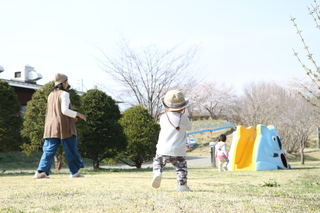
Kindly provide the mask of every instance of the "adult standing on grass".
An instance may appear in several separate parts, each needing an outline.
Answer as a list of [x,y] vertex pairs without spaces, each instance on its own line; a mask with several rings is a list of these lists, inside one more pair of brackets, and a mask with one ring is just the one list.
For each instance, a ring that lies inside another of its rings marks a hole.
[[177,178],[178,184],[178,191],[191,191],[187,185],[187,176],[186,147],[187,138],[186,137],[186,130],[191,130],[192,126],[192,122],[188,120],[190,119],[184,114],[185,108],[189,105],[189,100],[185,98],[183,93],[177,90],[168,91],[164,98],[162,98],[162,103],[165,109],[165,113],[161,115],[160,120],[161,131],[160,132],[157,147],[156,155],[153,162],[153,174],[152,187],[159,188],[161,183],[163,167],[168,163],[170,163],[173,165],[178,176]]
[[49,178],[50,171],[53,160],[60,143],[63,145],[70,172],[70,177],[72,178],[85,177],[79,173],[79,169],[84,167],[84,164],[77,149],[78,144],[77,135],[75,124],[77,120],[77,116],[86,121],[86,116],[78,112],[72,110],[72,107],[70,101],[69,94],[66,90],[69,85],[67,76],[58,72],[54,78],[55,85],[48,97],[44,133],[44,137],[45,139],[43,147],[43,153],[37,170],[34,176],[35,179],[45,178]]

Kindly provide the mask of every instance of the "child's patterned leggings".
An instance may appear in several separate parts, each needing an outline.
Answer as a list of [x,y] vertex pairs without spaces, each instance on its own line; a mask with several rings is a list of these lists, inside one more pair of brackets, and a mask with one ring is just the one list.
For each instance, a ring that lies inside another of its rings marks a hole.
[[165,163],[170,163],[173,165],[178,176],[177,178],[178,184],[182,185],[186,185],[187,183],[187,172],[188,174],[187,167],[187,162],[185,157],[183,156],[174,156],[160,155],[156,154],[156,155],[153,162],[153,174],[155,174],[159,172],[162,173],[163,169],[163,167],[167,164]]

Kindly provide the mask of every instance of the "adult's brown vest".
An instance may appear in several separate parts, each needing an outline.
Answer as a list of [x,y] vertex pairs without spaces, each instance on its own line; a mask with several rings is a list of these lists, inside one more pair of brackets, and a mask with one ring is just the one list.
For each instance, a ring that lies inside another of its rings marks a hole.
[[[74,135],[76,136],[77,134],[75,124],[73,118],[62,114],[61,109],[61,99],[60,97],[63,91],[64,90],[55,89],[55,90],[51,92],[49,96],[48,95],[47,108],[45,122],[44,138],[58,138],[63,139],[68,138]],[[70,102],[69,109],[72,109],[71,103]]]

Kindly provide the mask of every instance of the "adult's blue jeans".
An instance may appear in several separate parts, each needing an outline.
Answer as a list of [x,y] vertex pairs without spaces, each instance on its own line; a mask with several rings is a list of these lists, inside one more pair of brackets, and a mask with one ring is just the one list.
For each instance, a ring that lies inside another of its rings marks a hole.
[[78,140],[76,136],[72,136],[72,137],[64,139],[56,138],[49,138],[45,139],[43,147],[43,154],[40,160],[39,167],[38,165],[38,170],[43,171],[48,175],[50,174],[50,171],[53,160],[60,143],[62,143],[63,147],[64,147],[66,159],[68,163],[69,171],[70,169],[70,174],[74,174],[78,172],[80,168],[84,168],[84,164],[79,153],[78,152],[77,148],[78,144]]

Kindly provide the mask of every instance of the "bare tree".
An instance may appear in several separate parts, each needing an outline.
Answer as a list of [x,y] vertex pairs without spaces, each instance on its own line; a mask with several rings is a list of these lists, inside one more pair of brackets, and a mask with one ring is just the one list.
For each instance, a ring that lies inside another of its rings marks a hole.
[[286,144],[287,152],[291,153],[294,152],[300,152],[301,160],[301,164],[304,164],[304,149],[306,148],[310,134],[315,130],[319,122],[319,118],[318,114],[315,109],[309,104],[298,94],[293,90],[291,90],[287,97],[282,103],[286,106],[282,112],[281,119],[277,121],[277,124],[280,128],[279,134],[283,137],[288,139]]
[[228,110],[230,106],[234,101],[233,100],[236,96],[233,87],[224,83],[219,83],[215,82],[205,81],[198,85],[198,87],[194,90],[193,95],[193,103],[197,103],[193,106],[198,108],[198,111],[207,111],[210,115],[211,119],[220,119],[223,115],[224,119],[230,112]]
[[272,122],[275,114],[280,113],[277,110],[281,109],[282,105],[281,104],[283,98],[286,93],[284,89],[273,83],[269,83],[261,82],[259,83],[251,83],[244,86],[243,91],[244,94],[240,97],[236,105],[235,112],[240,118],[241,122],[239,123],[245,126],[255,126],[258,124],[267,124]]
[[147,109],[152,116],[157,120],[162,109],[161,104],[161,99],[169,89],[173,88],[183,90],[190,90],[187,88],[180,88],[187,86],[192,86],[192,83],[186,84],[186,82],[192,82],[194,78],[191,67],[194,63],[196,54],[199,50],[198,46],[191,47],[186,51],[180,51],[178,45],[164,51],[158,49],[156,45],[152,44],[141,48],[141,50],[134,49],[127,40],[122,37],[120,41],[116,46],[118,50],[111,52],[104,51],[102,48],[98,48],[102,54],[101,58],[97,59],[100,64],[102,69],[118,83],[122,86],[121,91],[122,96],[121,97],[123,101],[132,105],[140,105]]
[[[288,108],[283,112],[286,116],[283,117],[286,118],[282,120],[281,123],[285,127],[289,126],[291,130],[295,130],[293,132],[288,131],[284,128],[282,134],[287,135],[286,137],[291,138],[292,144],[287,147],[291,149],[287,152],[294,152],[299,149],[301,157],[301,163],[304,164],[304,149],[306,148],[309,136],[317,127],[319,123],[320,119],[316,108],[312,107],[302,96],[307,97],[311,100],[316,98],[312,97],[308,91],[304,90],[300,85],[302,81],[295,80],[297,81],[289,82],[285,87],[291,91],[291,99],[292,100],[288,99],[288,103],[284,103]],[[315,95],[320,93],[311,81],[303,81],[303,84],[309,88],[309,90],[313,90]],[[299,91],[300,95],[296,92]]]
[[[305,39],[302,34],[302,30],[299,29],[297,24],[296,22],[296,18],[291,17],[291,21],[292,21],[302,42],[304,48],[306,52],[308,61],[312,63],[310,65],[306,65],[306,62],[303,62],[303,61],[295,50],[293,50],[294,54],[304,69],[307,75],[311,80],[314,85],[317,89],[317,91],[319,91],[320,85],[320,68],[318,65],[314,56],[306,42]],[[304,99],[311,103],[312,105],[317,107],[320,108],[319,100],[320,98],[319,93],[317,93],[307,85],[303,84],[300,85],[310,94],[306,95],[302,94],[304,93],[300,93]],[[309,13],[312,17],[312,18],[315,23],[315,27],[319,29],[320,31],[320,6],[317,0],[314,0],[314,4],[313,5],[312,3],[310,7],[308,7]]]
[[202,114],[202,110],[201,103],[202,100],[201,95],[201,83],[198,83],[196,87],[190,92],[188,92],[188,98],[190,99],[190,103],[187,109],[190,118],[193,119],[195,115],[199,115]]
[[303,100],[303,98],[297,94],[295,90],[290,90],[274,83],[267,83],[262,82],[258,83],[247,84],[244,90],[244,95],[239,98],[235,111],[241,119],[241,124],[245,126],[256,126],[257,124],[270,125],[274,125],[283,142],[284,148],[288,153],[292,153],[301,152],[301,163],[304,163],[303,151],[307,143],[307,140],[310,134],[319,122],[319,119],[313,107]]

